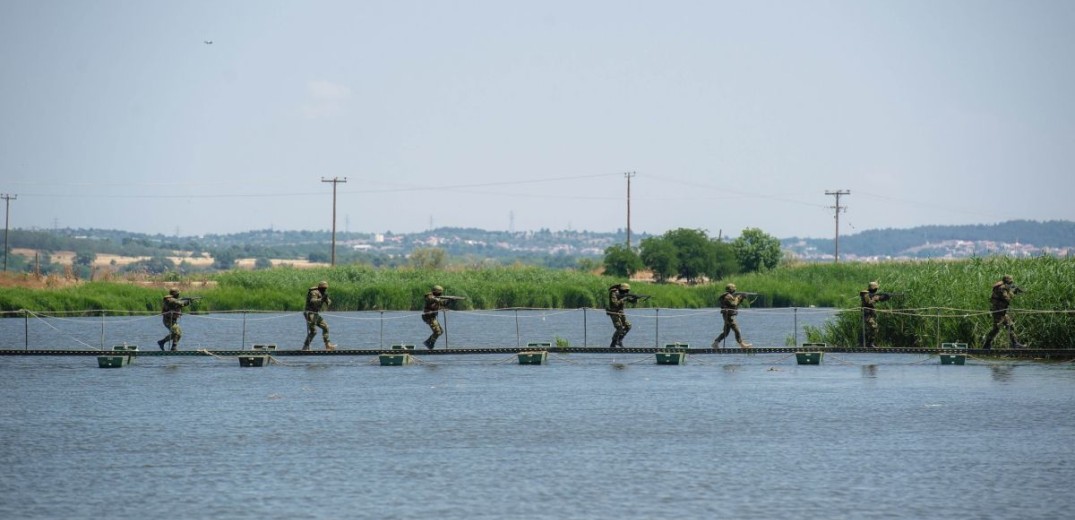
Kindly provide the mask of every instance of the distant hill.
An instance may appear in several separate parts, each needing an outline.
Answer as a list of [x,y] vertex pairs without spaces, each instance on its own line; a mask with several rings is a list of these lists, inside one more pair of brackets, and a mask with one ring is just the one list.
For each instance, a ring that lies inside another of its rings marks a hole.
[[[222,260],[225,265],[246,259],[264,266],[273,263],[329,263],[332,253],[332,233],[323,230],[305,231],[258,230],[224,235],[182,236],[151,235],[114,230],[68,228],[49,230],[11,230],[10,243],[14,270],[27,270],[55,259],[85,265],[107,255],[138,259],[179,258],[180,269],[198,269],[200,259]],[[581,259],[590,265],[601,260],[607,247],[626,242],[624,229],[614,232],[570,231],[500,231],[469,228],[439,228],[413,234],[337,232],[337,263],[362,263],[388,267],[406,265],[412,251],[433,248],[443,250],[454,262],[468,265],[509,264],[520,263],[554,268],[577,267]],[[925,226],[908,229],[869,230],[840,237],[840,259],[861,260],[896,258],[955,258],[996,255],[1016,256],[1075,255],[1075,222],[1018,220],[991,225]],[[833,239],[793,238],[780,240],[784,249],[805,260],[824,261],[833,259]],[[633,234],[635,246],[650,235]],[[20,255],[19,250],[43,253],[39,259],[31,253]],[[117,270],[126,264],[117,260]]]
[[[897,257],[920,258],[998,254],[1057,253],[1049,250],[1075,251],[1075,222],[1058,220],[1050,221],[1015,220],[991,225],[923,226],[907,229],[889,229],[869,230],[854,234],[840,236],[840,257]],[[785,248],[805,257],[831,255],[834,249],[834,239],[805,239],[796,237],[781,240]]]

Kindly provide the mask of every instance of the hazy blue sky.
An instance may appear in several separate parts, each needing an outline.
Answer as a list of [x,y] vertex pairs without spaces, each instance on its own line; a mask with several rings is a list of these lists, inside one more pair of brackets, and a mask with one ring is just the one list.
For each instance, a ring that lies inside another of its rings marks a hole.
[[508,1],[0,1],[0,192],[18,195],[11,205],[12,228],[95,227],[168,234],[228,233],[256,229],[331,229],[331,185],[321,178],[346,177],[338,192],[338,230],[412,232],[440,226],[611,231],[626,227],[626,172],[632,172],[631,230],[656,234],[683,226],[736,237],[747,226],[778,236],[831,237],[834,199],[825,190],[849,190],[840,233],[931,224],[992,223],[1016,218],[1075,220],[1075,2],[1069,1]]

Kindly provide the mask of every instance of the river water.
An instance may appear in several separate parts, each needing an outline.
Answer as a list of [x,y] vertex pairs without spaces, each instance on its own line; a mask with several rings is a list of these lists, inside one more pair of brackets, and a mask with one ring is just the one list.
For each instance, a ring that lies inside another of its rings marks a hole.
[[[651,354],[553,354],[546,366],[518,366],[512,356],[420,356],[412,366],[382,368],[370,356],[286,357],[266,368],[240,368],[232,357],[142,357],[125,369],[99,370],[93,357],[0,357],[0,518],[437,518],[1071,518],[1075,477],[1075,368],[1072,364],[971,359],[966,366],[942,366],[929,356],[828,353],[821,366],[798,366],[788,355],[693,355],[686,366],[657,366]],[[0,349],[71,348],[126,341],[144,345],[164,334],[157,316],[150,318],[0,319]],[[189,348],[234,348],[262,341],[296,349],[304,333],[301,316],[250,314],[183,318]],[[346,348],[422,340],[424,327],[414,314],[345,313],[328,316],[336,341]],[[599,311],[566,313],[533,311],[518,323],[520,343],[563,337],[575,346],[603,344],[612,330]],[[703,347],[710,342],[720,315],[662,311],[663,319],[638,315],[627,346],[651,346],[654,341],[688,341]],[[513,313],[450,313],[450,346],[514,346],[516,323]],[[826,314],[801,310],[747,314],[740,319],[747,337],[760,345],[783,345],[798,325],[821,323]]]
[[[447,333],[438,341],[438,348],[520,347],[532,342],[556,343],[558,339],[572,346],[607,347],[613,330],[605,311],[598,309],[507,310],[447,312],[439,320]],[[137,345],[144,350],[157,348],[155,342],[167,334],[159,315],[74,318],[58,315],[10,314],[8,319],[0,319],[0,349],[107,349],[122,343]],[[183,330],[182,349],[241,350],[256,344],[276,344],[279,349],[299,349],[307,332],[302,313],[239,313],[184,315],[180,323]],[[333,342],[343,349],[376,349],[398,344],[419,345],[431,333],[418,312],[372,312],[324,313]],[[627,314],[633,328],[623,343],[629,347],[653,347],[673,342],[686,343],[694,347],[708,347],[723,327],[719,309],[631,309]],[[805,341],[804,327],[821,325],[838,311],[833,309],[795,308],[743,310],[738,318],[746,340],[758,346],[783,346]],[[320,333],[313,346],[322,348]],[[725,345],[735,347],[734,337]]]

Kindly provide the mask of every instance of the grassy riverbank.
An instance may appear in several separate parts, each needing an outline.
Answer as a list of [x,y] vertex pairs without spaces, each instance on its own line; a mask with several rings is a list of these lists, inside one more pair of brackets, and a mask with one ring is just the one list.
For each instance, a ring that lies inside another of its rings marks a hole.
[[[754,307],[829,307],[857,309],[859,292],[870,280],[879,280],[882,290],[904,294],[880,306],[881,344],[904,346],[927,346],[950,341],[977,344],[992,325],[988,312],[990,288],[1003,274],[1011,274],[1026,291],[1012,305],[1021,339],[1035,346],[1055,348],[1074,346],[1075,310],[1075,259],[1041,258],[1019,260],[998,258],[968,260],[869,264],[865,263],[807,264],[740,276],[710,284],[694,286],[632,282],[633,292],[654,296],[643,306],[669,308],[714,308],[725,282],[734,281],[740,290],[760,293]],[[0,288],[0,311],[61,312],[95,314],[100,310],[138,314],[157,312],[166,287],[178,286],[184,294],[204,297],[194,309],[201,312],[247,310],[302,311],[306,289],[323,279],[330,281],[334,310],[420,310],[423,295],[433,283],[444,286],[448,294],[468,297],[454,306],[458,309],[604,307],[608,287],[622,280],[584,273],[527,267],[440,271],[345,266],[311,269],[278,268],[261,271],[233,271],[195,280],[161,281],[148,285],[122,282],[89,282],[46,288],[7,286]],[[811,340],[842,345],[856,344],[861,331],[859,313],[847,311],[823,330],[810,331]]]

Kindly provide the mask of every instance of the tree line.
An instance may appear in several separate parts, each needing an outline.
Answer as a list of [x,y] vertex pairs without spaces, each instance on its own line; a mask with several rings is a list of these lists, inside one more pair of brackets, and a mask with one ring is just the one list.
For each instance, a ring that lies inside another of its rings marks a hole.
[[710,238],[704,230],[680,228],[666,232],[662,235],[643,238],[637,251],[626,245],[612,245],[605,250],[604,265],[605,275],[629,277],[644,269],[651,271],[656,281],[661,284],[677,278],[693,285],[705,279],[722,279],[737,273],[759,272],[773,269],[780,263],[782,256],[781,244],[778,239],[757,228],[744,229],[739,237],[728,243],[718,238]]

